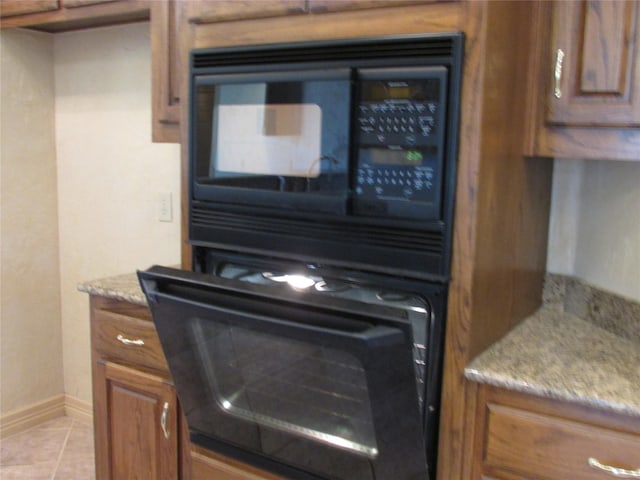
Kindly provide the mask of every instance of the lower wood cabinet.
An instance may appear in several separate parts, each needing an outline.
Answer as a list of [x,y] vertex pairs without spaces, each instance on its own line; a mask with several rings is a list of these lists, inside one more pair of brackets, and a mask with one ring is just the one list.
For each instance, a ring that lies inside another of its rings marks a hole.
[[178,478],[179,456],[179,441],[177,397],[174,388],[166,379],[128,367],[100,359],[96,365],[94,382],[99,384],[98,389],[105,394],[95,405],[96,423],[102,422],[100,430],[108,433],[95,444],[105,452],[100,457],[99,473],[96,478],[173,480]]
[[206,451],[198,447],[193,447],[191,454],[191,480],[284,480],[284,479],[226,458],[211,452]]
[[640,419],[570,404],[489,387],[483,385],[479,390],[477,413],[477,427],[474,449],[473,479],[535,480],[603,480],[615,478],[640,478]]

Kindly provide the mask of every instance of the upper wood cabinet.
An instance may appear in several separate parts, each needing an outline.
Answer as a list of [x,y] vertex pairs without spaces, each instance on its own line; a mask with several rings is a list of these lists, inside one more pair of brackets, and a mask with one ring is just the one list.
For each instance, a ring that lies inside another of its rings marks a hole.
[[38,13],[55,10],[59,8],[59,0],[35,0],[31,1],[23,0],[0,0],[0,18],[4,18],[12,16],[29,14],[34,13]]
[[191,0],[185,3],[186,12],[185,16],[190,23],[199,24],[211,23],[235,20],[272,17],[299,14],[306,12],[306,0],[263,0],[259,1],[249,0]]
[[86,28],[138,21],[149,20],[150,3],[156,3],[149,0],[0,0],[0,16],[2,20],[0,24],[1,28],[22,27],[51,33]]
[[320,13],[338,11],[384,7],[398,7],[417,4],[437,2],[442,0],[308,0],[308,6],[310,13]]
[[180,103],[182,79],[185,75],[187,50],[187,42],[183,15],[186,3],[178,0],[166,0],[151,3],[151,17],[150,36],[152,55],[152,138],[154,142],[179,143],[181,138],[180,131],[180,125],[181,107]]
[[640,126],[640,31],[637,27],[638,4],[635,0],[619,1],[569,1],[555,3],[553,14],[553,83],[547,115],[547,122],[560,125],[613,126]]
[[634,0],[560,0],[553,2],[538,2],[536,15],[531,19],[538,24],[535,42],[539,48],[537,54],[531,56],[529,82],[531,94],[527,118],[532,124],[526,155],[564,158],[640,160],[640,30],[639,26],[640,4]]

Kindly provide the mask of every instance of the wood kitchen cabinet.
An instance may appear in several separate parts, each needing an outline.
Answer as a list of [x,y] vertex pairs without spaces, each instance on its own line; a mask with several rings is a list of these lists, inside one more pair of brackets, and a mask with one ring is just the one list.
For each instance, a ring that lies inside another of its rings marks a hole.
[[529,154],[546,156],[587,158],[640,160],[640,29],[638,25],[640,4],[632,0],[572,0],[538,4],[540,31],[551,29],[551,36],[547,41],[543,35],[538,38],[539,57],[532,57],[531,75],[532,91],[538,90],[538,95],[533,95],[531,108],[535,126]]
[[187,45],[188,41],[187,26],[184,19],[185,2],[178,0],[166,0],[152,3],[151,8],[150,36],[152,56],[152,138],[154,142],[179,143],[181,138],[180,129],[181,104],[180,103],[182,79],[186,77],[188,49]]
[[174,480],[178,478],[178,419],[177,398],[173,386],[164,378],[115,363],[99,359],[95,369],[94,382],[99,383],[99,389],[104,391],[104,399],[96,407],[97,419],[102,422],[109,433],[101,444],[109,452],[101,458],[105,462],[101,467],[96,478],[111,478],[115,479],[134,478],[151,478],[159,480]]
[[318,13],[333,12],[360,9],[364,9],[386,7],[398,7],[417,4],[436,2],[441,0],[309,0],[308,5],[310,13]]
[[564,480],[572,478],[583,480],[603,480],[614,478],[613,469],[626,470],[628,474],[625,478],[640,476],[640,419],[548,399],[541,398],[483,385],[478,390],[477,414],[473,461],[473,479],[527,480],[532,478],[548,480]]
[[21,27],[52,33],[71,30],[139,21],[148,20],[151,0],[0,0],[0,15],[2,28]]
[[191,454],[191,480],[212,480],[216,479],[233,480],[284,480],[283,478],[223,457],[215,453],[207,451],[198,447],[193,447]]
[[165,359],[148,309],[144,306],[93,295],[91,299],[91,332],[96,476],[96,480],[117,480],[127,478],[151,478],[159,480],[172,480],[189,478],[189,443],[185,425]]

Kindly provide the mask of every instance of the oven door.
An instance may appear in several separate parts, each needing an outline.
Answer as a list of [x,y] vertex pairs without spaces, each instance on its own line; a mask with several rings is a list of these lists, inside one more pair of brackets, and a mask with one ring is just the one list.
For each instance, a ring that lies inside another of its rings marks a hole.
[[139,274],[187,421],[193,442],[293,479],[384,480],[427,479],[425,448],[413,366],[411,327],[409,323],[376,316],[372,307],[359,314],[348,301],[328,306],[298,292],[276,298],[262,286],[246,284],[213,276],[158,267]]

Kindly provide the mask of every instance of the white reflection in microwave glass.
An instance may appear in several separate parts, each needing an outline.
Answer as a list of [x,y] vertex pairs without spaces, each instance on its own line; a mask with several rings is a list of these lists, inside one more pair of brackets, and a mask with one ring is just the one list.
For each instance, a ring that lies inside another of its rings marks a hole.
[[271,104],[265,105],[247,104],[217,105],[217,138],[216,163],[218,171],[242,174],[256,174],[307,177],[318,178],[320,171],[322,124],[322,110],[318,104]]

